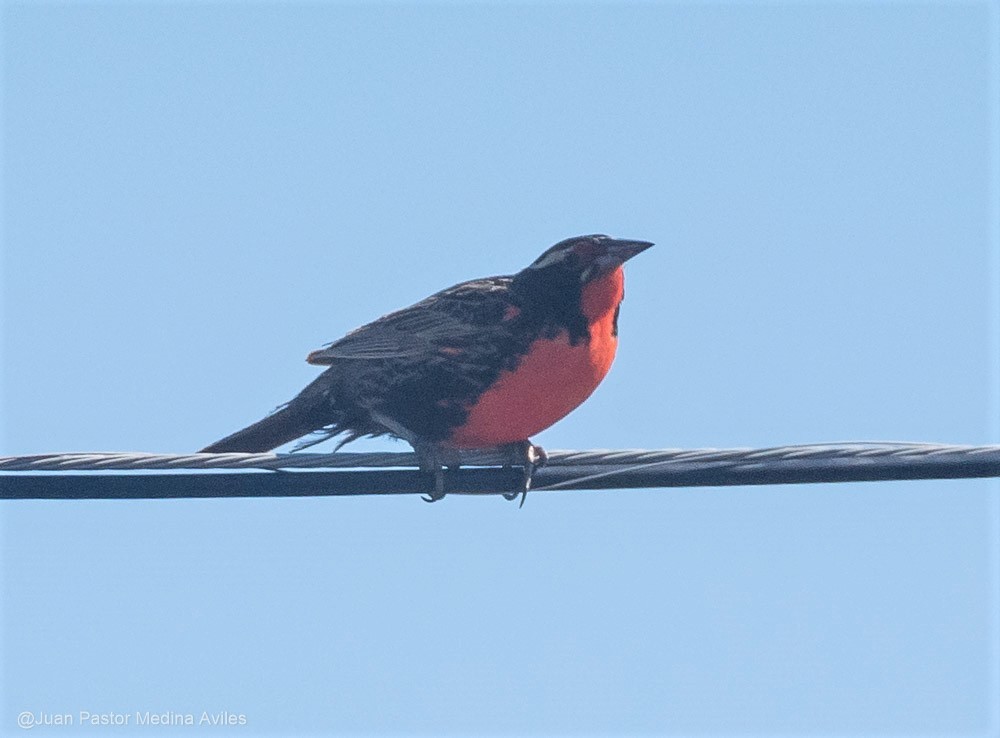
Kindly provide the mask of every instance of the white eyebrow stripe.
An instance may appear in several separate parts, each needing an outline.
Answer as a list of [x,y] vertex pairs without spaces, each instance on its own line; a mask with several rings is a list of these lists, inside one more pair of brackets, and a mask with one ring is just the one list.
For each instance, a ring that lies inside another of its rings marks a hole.
[[558,250],[551,253],[541,260],[536,262],[533,266],[537,268],[541,268],[549,266],[565,259],[566,257],[566,251],[562,250]]

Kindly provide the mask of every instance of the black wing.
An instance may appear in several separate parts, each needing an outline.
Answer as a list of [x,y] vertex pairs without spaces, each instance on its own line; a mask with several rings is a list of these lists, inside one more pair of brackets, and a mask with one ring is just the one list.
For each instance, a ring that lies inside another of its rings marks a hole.
[[342,338],[310,354],[307,360],[311,364],[329,365],[341,360],[362,359],[381,359],[415,357],[437,352],[454,344],[463,345],[475,340],[485,325],[494,324],[503,319],[506,308],[510,303],[510,277],[492,277],[462,283],[435,294],[409,307],[386,315],[349,333]]

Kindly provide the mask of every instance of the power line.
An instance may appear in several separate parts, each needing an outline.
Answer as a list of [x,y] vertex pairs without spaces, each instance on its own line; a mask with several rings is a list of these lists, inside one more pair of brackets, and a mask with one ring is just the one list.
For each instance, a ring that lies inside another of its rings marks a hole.
[[[256,454],[201,454],[77,453],[0,457],[0,499],[136,499],[171,498],[326,496],[426,493],[432,486],[431,475],[415,469],[418,460],[414,453]],[[551,451],[548,464],[534,474],[533,490],[649,488],[1000,477],[1000,446],[963,446],[917,443],[864,442],[791,446],[757,449],[628,450],[616,451]],[[453,494],[501,494],[517,490],[522,470],[502,467],[502,457],[481,453],[463,454],[463,468],[446,471],[446,490]]]

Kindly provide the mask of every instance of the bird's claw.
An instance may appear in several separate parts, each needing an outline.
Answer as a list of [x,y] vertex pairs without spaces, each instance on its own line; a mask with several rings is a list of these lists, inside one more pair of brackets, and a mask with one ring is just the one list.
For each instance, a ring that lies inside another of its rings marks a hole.
[[519,508],[523,507],[527,493],[530,488],[533,475],[535,471],[546,463],[548,459],[547,454],[542,447],[534,445],[529,440],[514,446],[517,456],[516,463],[523,465],[523,474],[521,486],[517,491],[503,493],[503,497],[510,502],[521,496]]
[[[542,447],[534,445],[529,440],[507,446],[508,460],[504,465],[505,467],[520,466],[524,469],[521,483],[515,491],[501,493],[506,500],[513,501],[520,496],[521,500],[519,507],[523,507],[535,471],[547,462],[548,456]],[[426,502],[436,502],[446,497],[445,484],[445,463],[450,468],[457,469],[459,465],[456,459],[447,460],[443,459],[438,449],[425,448],[419,450],[421,470],[434,475],[434,489],[421,497]]]
[[421,497],[424,501],[430,503],[436,502],[442,499],[446,496],[444,482],[444,467],[438,464],[436,468],[430,470],[434,475],[434,490]]

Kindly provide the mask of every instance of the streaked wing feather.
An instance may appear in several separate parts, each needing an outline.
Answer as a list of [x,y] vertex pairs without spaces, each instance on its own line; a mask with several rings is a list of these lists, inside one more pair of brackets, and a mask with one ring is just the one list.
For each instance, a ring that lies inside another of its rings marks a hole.
[[338,341],[310,354],[309,362],[315,364],[327,364],[338,359],[372,359],[401,357],[417,355],[427,350],[428,342],[422,337],[400,329],[390,324],[382,324],[377,321],[354,331]]
[[310,354],[307,361],[313,364],[330,364],[337,360],[350,359],[378,359],[419,356],[434,352],[451,340],[461,341],[480,331],[482,326],[468,319],[484,301],[494,296],[497,290],[506,290],[509,285],[508,278],[490,278],[460,284],[436,294],[414,305],[384,316],[347,334],[342,338]]

